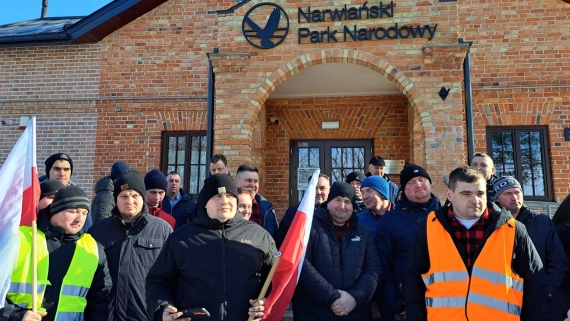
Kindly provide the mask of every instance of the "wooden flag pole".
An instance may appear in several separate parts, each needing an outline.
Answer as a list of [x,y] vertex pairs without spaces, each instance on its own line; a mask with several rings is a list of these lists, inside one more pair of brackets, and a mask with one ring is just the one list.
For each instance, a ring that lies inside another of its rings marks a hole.
[[[277,256],[267,277],[260,293],[257,299],[259,300],[264,298],[274,275],[277,267],[280,261],[280,254],[279,252]],[[248,321],[250,321],[254,320],[254,316],[249,315]]]
[[37,230],[37,224],[35,219],[32,222],[32,311],[36,313],[38,309],[37,302],[37,291],[38,287],[37,272],[38,265],[37,258],[37,248],[36,244]]

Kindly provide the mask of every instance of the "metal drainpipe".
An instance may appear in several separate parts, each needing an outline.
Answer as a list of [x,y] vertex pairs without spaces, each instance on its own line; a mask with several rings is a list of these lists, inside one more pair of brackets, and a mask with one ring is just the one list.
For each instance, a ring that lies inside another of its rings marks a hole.
[[[215,88],[215,75],[210,57],[210,53],[206,53],[209,61],[208,84],[208,96],[207,119],[207,137],[206,156],[208,163],[213,154],[214,138],[214,110]],[[219,53],[218,48],[214,48],[213,54]],[[207,171],[207,176],[209,176],[209,171]]]
[[42,18],[48,17],[47,16],[47,10],[48,4],[48,0],[43,0],[42,3],[41,19]]
[[472,101],[472,88],[471,81],[470,58],[470,54],[469,50],[473,42],[466,42],[461,38],[458,43],[465,43],[469,44],[469,48],[465,58],[463,66],[464,68],[464,76],[465,94],[466,116],[467,137],[468,147],[468,162],[470,162],[472,158],[475,151],[474,138],[473,116]]

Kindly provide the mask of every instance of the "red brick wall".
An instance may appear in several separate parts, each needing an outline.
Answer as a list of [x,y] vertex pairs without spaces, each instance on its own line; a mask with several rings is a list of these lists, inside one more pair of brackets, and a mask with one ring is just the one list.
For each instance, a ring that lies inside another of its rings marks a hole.
[[36,116],[36,128],[37,166],[39,176],[46,175],[44,161],[51,155],[58,152],[64,152],[70,155],[74,162],[74,167],[71,180],[86,191],[89,196],[95,183],[93,172],[95,153],[95,135],[97,124],[97,111],[93,102],[67,102],[63,103],[56,102],[18,103],[0,103],[2,110],[1,118],[6,121],[11,120],[11,125],[0,125],[0,135],[1,139],[0,148],[0,164],[3,164],[11,150],[23,131],[18,129],[20,116]]
[[566,23],[570,18],[570,5],[557,0],[510,2],[486,2],[470,0],[459,5],[460,34],[467,41],[474,41],[471,49],[475,138],[476,151],[487,151],[486,130],[487,126],[529,126],[540,125],[548,127],[549,151],[553,181],[554,201],[561,201],[570,191],[570,179],[568,175],[570,168],[570,142],[564,141],[563,128],[570,127],[568,116],[570,112],[570,49],[568,45],[570,26]]
[[12,125],[4,124],[0,125],[0,167],[22,133],[18,128],[21,116],[37,116],[37,153],[38,171],[40,176],[45,174],[44,161],[52,154],[58,152],[68,153],[74,161],[74,170],[71,179],[90,194],[94,183],[93,171],[95,154],[95,133],[97,125],[97,113],[94,100],[98,95],[101,48],[100,44],[88,45],[35,47],[0,48],[0,117],[2,121],[12,121]]
[[[396,96],[336,97],[324,98],[280,99],[271,99],[266,101],[266,164],[266,187],[263,195],[272,202],[276,210],[277,215],[281,217],[289,205],[289,191],[290,141],[311,139],[326,140],[359,139],[374,139],[374,155],[380,155],[387,159],[410,159],[410,149],[408,145],[408,101],[406,96]],[[339,121],[340,128],[336,130],[321,130],[321,121]],[[276,124],[269,121],[270,117],[277,117],[280,121]],[[399,180],[398,175],[391,175],[397,184]]]

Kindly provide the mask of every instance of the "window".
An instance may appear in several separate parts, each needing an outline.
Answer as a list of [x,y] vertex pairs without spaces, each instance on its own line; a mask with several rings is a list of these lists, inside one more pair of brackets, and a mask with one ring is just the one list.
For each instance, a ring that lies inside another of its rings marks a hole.
[[203,182],[206,177],[208,161],[206,158],[206,132],[163,132],[162,149],[162,170],[166,175],[170,172],[175,171],[180,174],[182,181],[182,188],[186,191],[190,193],[196,198],[199,192],[203,186]]
[[491,127],[487,128],[487,143],[489,155],[492,155],[496,170],[496,176],[513,176],[521,183],[525,199],[537,201],[552,201],[552,195],[550,165],[548,150],[547,131],[546,127],[540,127]]

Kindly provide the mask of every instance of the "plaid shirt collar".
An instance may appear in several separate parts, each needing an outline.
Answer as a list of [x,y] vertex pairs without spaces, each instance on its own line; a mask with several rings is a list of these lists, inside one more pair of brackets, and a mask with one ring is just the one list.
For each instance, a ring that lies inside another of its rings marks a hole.
[[262,226],[263,226],[263,223],[260,208],[258,203],[256,199],[254,198],[253,197],[252,208],[252,213],[249,220],[254,222]]
[[447,219],[456,238],[462,252],[466,254],[463,256],[464,262],[469,269],[471,268],[474,260],[474,256],[477,248],[483,239],[485,231],[489,224],[489,209],[487,208],[477,222],[473,224],[469,230],[460,222],[456,218],[454,214],[452,205],[450,203],[447,214]]

